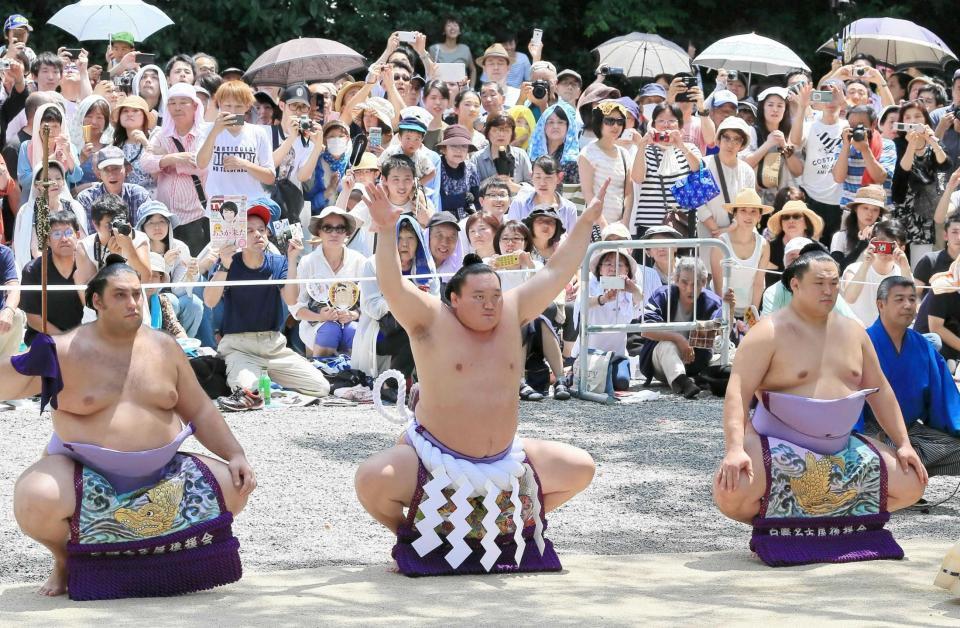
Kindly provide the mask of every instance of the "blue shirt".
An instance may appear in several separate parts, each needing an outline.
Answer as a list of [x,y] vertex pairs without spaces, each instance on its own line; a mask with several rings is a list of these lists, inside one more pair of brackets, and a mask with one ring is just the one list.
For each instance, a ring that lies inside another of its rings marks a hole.
[[[241,286],[225,288],[223,296],[224,308],[221,330],[222,334],[274,331],[279,331],[278,323],[281,319],[283,303],[280,285],[261,285],[259,286]],[[227,281],[236,281],[286,279],[288,271],[287,259],[283,256],[266,252],[263,265],[257,269],[250,269],[243,263],[242,252],[237,252],[234,256],[227,274]]]
[[[5,284],[9,282],[19,280],[15,258],[12,249],[4,245],[0,244],[0,283]],[[7,291],[0,291],[0,309],[5,306],[7,295]]]
[[[139,184],[123,183],[121,196],[128,209],[128,221],[135,227],[139,221],[139,207],[150,198],[149,192]],[[89,225],[87,233],[94,233],[97,226],[93,224],[92,207],[95,202],[108,193],[103,183],[98,182],[79,193],[76,197],[77,201],[85,208]]]
[[[839,205],[843,207],[850,203],[856,195],[857,190],[863,185],[862,181],[863,175],[866,170],[864,156],[855,148],[851,145],[848,161],[848,174],[842,185],[842,190]],[[892,205],[892,183],[897,160],[896,146],[892,140],[883,137],[881,155],[876,159],[886,175],[883,185],[887,195],[886,205]]]

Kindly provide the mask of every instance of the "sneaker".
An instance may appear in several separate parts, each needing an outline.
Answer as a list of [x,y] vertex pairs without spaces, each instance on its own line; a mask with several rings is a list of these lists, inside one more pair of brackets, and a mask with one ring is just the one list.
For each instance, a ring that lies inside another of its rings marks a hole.
[[524,382],[519,391],[519,396],[521,400],[528,401],[541,401],[545,397],[540,393]]
[[335,376],[341,372],[350,370],[351,366],[349,358],[342,355],[320,358],[316,358],[312,360],[312,364],[327,376]]
[[231,395],[219,397],[217,401],[221,410],[227,412],[237,412],[260,409],[264,407],[264,401],[259,393],[248,391],[238,385]]
[[571,394],[566,385],[558,381],[554,386],[554,392],[553,397],[557,400],[568,400],[571,398]]
[[686,375],[680,375],[671,383],[671,389],[677,394],[681,395],[687,399],[693,399],[702,391],[691,378]]

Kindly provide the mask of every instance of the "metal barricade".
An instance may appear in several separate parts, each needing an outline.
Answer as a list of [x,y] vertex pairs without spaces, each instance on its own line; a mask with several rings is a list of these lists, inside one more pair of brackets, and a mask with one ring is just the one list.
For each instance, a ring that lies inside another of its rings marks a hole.
[[[723,251],[725,262],[722,266],[724,292],[729,285],[732,265],[727,262],[734,256],[730,246],[716,238],[694,238],[690,239],[629,240],[597,242],[590,244],[580,268],[579,305],[579,337],[580,348],[578,360],[579,367],[575,395],[579,398],[610,404],[615,400],[610,395],[589,392],[587,379],[589,348],[589,337],[591,333],[608,332],[691,331],[697,328],[696,298],[693,305],[692,322],[645,323],[643,311],[639,323],[599,325],[588,325],[589,311],[589,265],[594,255],[605,251],[659,248],[680,249],[694,249],[694,256],[699,257],[700,249],[715,247]],[[721,329],[721,361],[725,366],[729,361],[729,339],[733,317],[728,304],[724,299]],[[644,287],[644,301],[650,297],[648,290]],[[700,286],[695,285],[695,294],[700,295]],[[668,299],[667,320],[671,318]]]

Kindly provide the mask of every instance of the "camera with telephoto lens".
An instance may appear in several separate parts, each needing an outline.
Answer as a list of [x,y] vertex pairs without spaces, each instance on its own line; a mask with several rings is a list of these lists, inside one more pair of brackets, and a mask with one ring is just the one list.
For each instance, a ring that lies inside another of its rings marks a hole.
[[126,236],[130,236],[132,232],[132,228],[129,222],[124,218],[118,217],[113,220],[111,224],[111,228],[116,230],[120,234]]
[[853,128],[851,136],[854,142],[861,142],[865,140],[867,136],[867,130],[864,125],[860,124]]
[[532,83],[532,94],[534,98],[538,100],[542,100],[546,97],[549,92],[549,82],[544,80],[537,80]]
[[308,116],[303,115],[305,116],[301,116],[297,119],[299,131],[301,135],[305,135],[310,132],[314,130],[316,125],[312,119]]

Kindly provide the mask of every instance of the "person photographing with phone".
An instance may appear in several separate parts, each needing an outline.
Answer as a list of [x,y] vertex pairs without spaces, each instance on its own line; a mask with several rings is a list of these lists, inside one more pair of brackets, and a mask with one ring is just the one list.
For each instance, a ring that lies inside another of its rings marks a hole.
[[879,315],[876,303],[878,286],[883,279],[893,276],[902,276],[912,280],[911,266],[904,251],[906,232],[900,222],[894,219],[880,221],[874,226],[870,240],[861,260],[850,265],[843,273],[841,284],[841,295],[864,325],[869,327],[876,321]]

